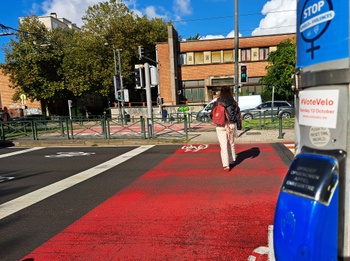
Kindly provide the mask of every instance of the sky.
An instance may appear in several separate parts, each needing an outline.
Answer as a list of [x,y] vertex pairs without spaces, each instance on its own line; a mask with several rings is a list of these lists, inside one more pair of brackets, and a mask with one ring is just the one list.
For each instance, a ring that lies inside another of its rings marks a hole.
[[[198,35],[203,39],[208,39],[234,37],[234,19],[235,13],[234,6],[235,0],[122,0],[130,9],[140,16],[145,15],[151,19],[156,17],[161,18],[165,21],[173,21],[178,34],[184,39]],[[266,35],[284,33],[296,33],[296,0],[238,0],[238,30],[240,36],[249,36]],[[1,0],[0,24],[17,29],[19,18],[31,15],[41,16],[56,13],[58,17],[62,17],[80,26],[84,25],[81,18],[85,13],[88,7],[103,1],[99,0]],[[0,63],[4,62],[4,57],[3,46],[10,41],[11,36],[0,36]]]

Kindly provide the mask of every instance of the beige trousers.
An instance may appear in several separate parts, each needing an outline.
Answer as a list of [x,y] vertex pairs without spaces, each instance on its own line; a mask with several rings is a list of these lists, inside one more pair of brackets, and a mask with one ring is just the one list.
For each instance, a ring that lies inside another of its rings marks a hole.
[[227,167],[231,164],[236,160],[236,155],[235,151],[234,138],[236,129],[235,124],[231,124],[226,127],[222,127],[216,126],[216,131],[218,139],[220,146],[220,151],[221,159],[223,167]]

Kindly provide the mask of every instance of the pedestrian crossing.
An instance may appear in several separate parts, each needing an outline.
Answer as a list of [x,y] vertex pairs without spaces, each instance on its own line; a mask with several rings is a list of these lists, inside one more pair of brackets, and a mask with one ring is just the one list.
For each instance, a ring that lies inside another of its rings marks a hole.
[[284,146],[286,146],[294,155],[295,153],[295,143],[293,142],[287,142],[282,144],[284,144]]

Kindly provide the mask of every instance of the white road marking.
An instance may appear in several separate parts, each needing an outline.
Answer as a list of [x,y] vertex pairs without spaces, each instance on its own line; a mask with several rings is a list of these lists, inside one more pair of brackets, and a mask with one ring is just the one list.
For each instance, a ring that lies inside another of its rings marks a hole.
[[4,154],[0,155],[0,158],[3,158],[13,156],[20,154],[26,153],[37,150],[43,149],[46,147],[35,147],[27,149],[14,152]]
[[57,182],[32,192],[22,196],[0,205],[0,220],[12,214],[32,205],[53,195],[84,181],[112,168],[138,155],[155,146],[153,145],[144,145],[146,146],[141,146],[121,155],[94,167],[76,174],[63,180]]
[[275,261],[274,249],[273,234],[273,225],[269,225],[268,228],[268,246],[261,246],[255,249],[254,250],[252,254],[248,257],[248,261],[255,261],[263,259],[260,257],[265,256],[269,257],[268,258],[268,261]]
[[44,157],[51,158],[62,158],[67,157],[84,156],[88,156],[96,154],[93,152],[57,152],[56,155],[47,155]]
[[197,146],[193,145],[185,145],[181,148],[184,150],[186,151],[184,152],[198,152],[199,150],[203,150],[208,148],[210,146],[206,144],[202,144]]
[[295,154],[295,144],[293,143],[285,143],[284,145],[294,154]]

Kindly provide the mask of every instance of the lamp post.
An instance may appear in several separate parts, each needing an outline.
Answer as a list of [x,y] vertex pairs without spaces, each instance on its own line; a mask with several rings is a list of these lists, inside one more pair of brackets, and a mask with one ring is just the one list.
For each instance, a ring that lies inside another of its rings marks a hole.
[[[122,123],[123,121],[124,116],[122,112],[123,111],[124,111],[123,101],[121,102],[122,104],[122,111],[119,104],[119,102],[117,99],[117,85],[116,81],[114,81],[114,86],[115,98],[117,101],[119,114],[121,118]],[[120,86],[121,90],[123,89],[122,76],[121,68],[121,64],[120,53],[121,49],[117,49],[118,55],[119,66],[119,70]],[[116,50],[114,43],[112,46],[113,51],[114,67],[115,76],[112,78],[115,80],[115,77],[118,73],[117,69]],[[108,43],[103,44],[108,47],[109,43]]]

